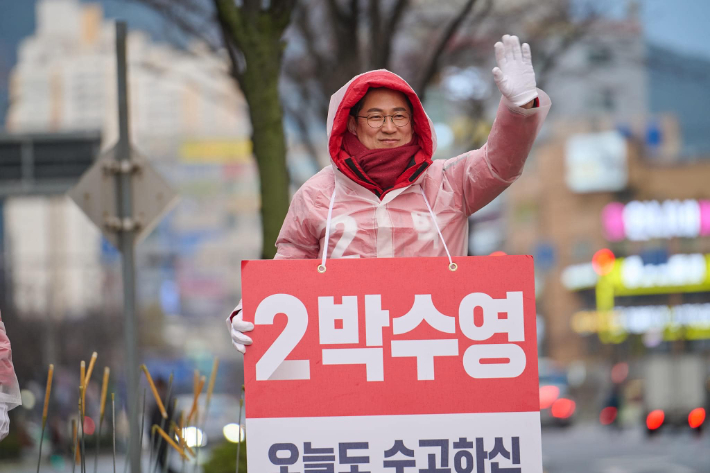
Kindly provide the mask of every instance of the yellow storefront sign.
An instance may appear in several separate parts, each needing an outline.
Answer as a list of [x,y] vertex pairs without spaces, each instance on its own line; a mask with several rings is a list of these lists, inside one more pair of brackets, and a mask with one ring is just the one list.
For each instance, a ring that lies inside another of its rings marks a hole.
[[580,311],[574,314],[571,319],[571,326],[574,331],[581,335],[597,334],[601,342],[614,344],[623,342],[629,334],[643,335],[649,332],[656,332],[662,335],[663,340],[667,341],[682,340],[699,340],[710,339],[710,302],[700,304],[684,304],[677,306],[643,306],[617,307],[612,310],[598,311]]
[[252,142],[248,139],[240,139],[238,140],[188,140],[183,142],[180,147],[179,152],[181,161],[185,163],[202,164],[230,164],[249,163],[252,157]]

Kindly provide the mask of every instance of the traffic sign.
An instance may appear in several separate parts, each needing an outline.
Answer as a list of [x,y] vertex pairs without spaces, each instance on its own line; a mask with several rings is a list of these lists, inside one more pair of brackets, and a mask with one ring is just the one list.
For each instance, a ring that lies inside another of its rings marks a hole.
[[[112,147],[101,155],[75,186],[67,194],[76,203],[95,225],[99,227],[105,236],[115,247],[119,248],[118,231],[125,230],[136,230],[136,244],[150,233],[162,216],[177,203],[178,195],[149,163],[135,149],[131,149],[131,160],[120,162],[116,160],[116,148]],[[132,186],[132,219],[121,220],[117,215],[116,173],[130,173]]]

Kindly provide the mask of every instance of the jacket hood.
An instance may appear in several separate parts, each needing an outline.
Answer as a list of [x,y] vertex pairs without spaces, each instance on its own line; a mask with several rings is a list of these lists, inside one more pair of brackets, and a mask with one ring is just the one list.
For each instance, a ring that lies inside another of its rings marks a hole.
[[419,98],[409,84],[399,76],[385,69],[381,69],[360,74],[352,79],[335,93],[331,96],[327,120],[328,149],[332,161],[342,170],[344,164],[339,162],[339,156],[342,145],[343,134],[347,132],[348,119],[351,108],[366,94],[369,89],[383,87],[402,92],[409,98],[413,108],[412,112],[413,128],[419,142],[424,160],[430,161],[436,149],[436,137],[432,121],[426,114]]

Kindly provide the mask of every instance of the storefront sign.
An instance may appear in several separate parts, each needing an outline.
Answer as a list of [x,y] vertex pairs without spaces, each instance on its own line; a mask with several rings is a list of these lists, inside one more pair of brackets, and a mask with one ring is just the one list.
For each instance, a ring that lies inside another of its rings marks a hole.
[[656,265],[650,264],[644,265],[642,258],[638,256],[631,256],[623,259],[619,267],[621,289],[627,289],[632,290],[640,288],[677,287],[700,285],[708,280],[708,260],[703,254],[691,254],[687,255],[679,254],[670,256],[667,263]]
[[617,131],[608,131],[606,132],[574,135],[567,140],[565,152],[566,182],[571,191],[578,193],[622,191],[627,185],[628,179],[627,152],[627,144],[625,138]]
[[710,200],[667,200],[662,202],[656,201],[634,201],[624,204],[616,202],[608,204],[604,209],[602,215],[602,222],[606,238],[610,241],[621,241],[625,239],[636,241],[644,241],[654,239],[666,239],[679,237],[686,238],[694,238],[710,235]]
[[[680,254],[670,256],[667,262],[662,264],[644,264],[643,259],[637,255],[624,258],[617,258],[611,271],[601,279],[614,291],[615,295],[625,295],[664,294],[675,292],[695,292],[710,291],[710,255],[696,254]],[[593,269],[591,263],[568,266],[564,269],[561,276],[563,285],[570,290],[578,290],[594,288],[600,281],[600,277]]]
[[346,471],[399,472],[410,471],[509,471],[542,473],[533,269],[533,260],[528,256],[455,258],[459,269],[450,272],[446,258],[341,259],[328,261],[326,273],[317,272],[318,261],[244,261],[242,269],[244,319],[255,322],[252,344],[244,357],[249,471],[261,472]]
[[249,139],[222,140],[187,140],[182,143],[179,150],[180,160],[185,163],[204,164],[220,164],[249,163],[252,158],[252,143]]
[[[657,333],[667,340],[686,339],[710,339],[710,302],[702,304],[684,304],[676,306],[652,305],[624,307],[616,307],[611,311],[584,311],[578,312],[573,315],[571,324],[574,331],[582,335],[595,334],[640,334]],[[613,340],[624,341],[617,337],[611,337],[607,339]]]
[[594,288],[598,281],[599,277],[591,263],[581,263],[583,264],[572,265],[567,267],[562,271],[561,280],[564,287],[572,291]]

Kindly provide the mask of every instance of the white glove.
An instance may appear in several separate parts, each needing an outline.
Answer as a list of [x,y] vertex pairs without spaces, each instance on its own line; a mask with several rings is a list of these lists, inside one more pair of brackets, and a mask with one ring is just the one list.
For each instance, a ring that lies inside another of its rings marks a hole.
[[9,431],[9,423],[10,425],[8,414],[8,406],[4,403],[0,403],[0,441],[8,435]]
[[231,314],[237,313],[232,317],[228,317],[226,321],[234,347],[241,353],[245,353],[246,350],[245,345],[252,345],[252,339],[243,333],[253,331],[254,327],[252,323],[243,321],[243,313],[241,309],[241,302]]
[[497,66],[492,70],[496,84],[501,93],[511,102],[520,107],[538,97],[534,71],[532,66],[530,46],[526,43],[521,46],[517,36],[503,35],[502,42],[498,42],[494,45]]

